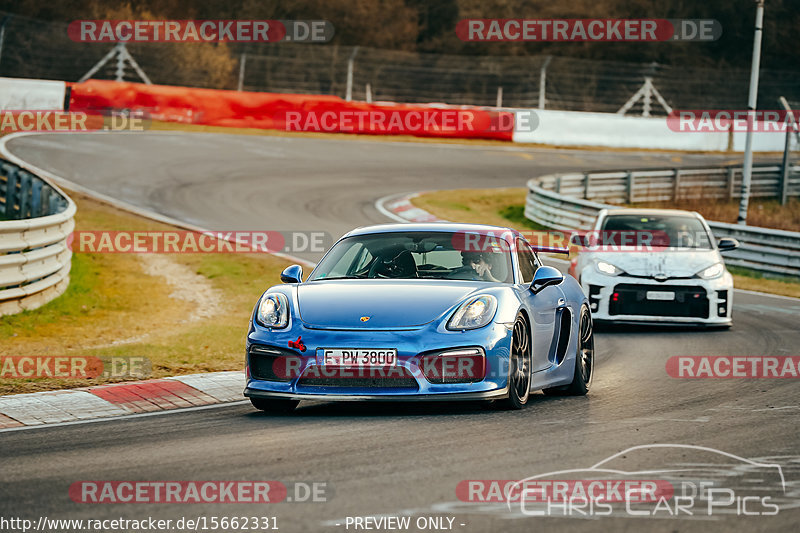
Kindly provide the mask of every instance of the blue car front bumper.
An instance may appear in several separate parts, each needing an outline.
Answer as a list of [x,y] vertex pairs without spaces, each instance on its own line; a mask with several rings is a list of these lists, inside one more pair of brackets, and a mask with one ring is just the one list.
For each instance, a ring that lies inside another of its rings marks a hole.
[[[392,330],[334,330],[309,328],[298,320],[285,330],[269,330],[251,321],[247,342],[247,382],[244,395],[248,397],[320,400],[483,400],[503,398],[507,396],[511,325],[494,323],[478,329],[465,331],[449,331],[440,322],[412,329]],[[481,348],[485,355],[485,371],[479,380],[461,383],[435,383],[425,377],[420,365],[421,355],[449,351],[463,348]],[[375,375],[354,369],[349,373],[326,379],[329,374],[323,364],[322,350],[331,348],[354,349],[397,349],[397,369],[388,372],[394,377],[403,376],[395,380],[371,379]],[[273,363],[283,357],[293,357],[297,368],[292,374],[282,373],[264,380],[265,371],[257,358],[268,358]],[[298,349],[298,337],[305,351]]]

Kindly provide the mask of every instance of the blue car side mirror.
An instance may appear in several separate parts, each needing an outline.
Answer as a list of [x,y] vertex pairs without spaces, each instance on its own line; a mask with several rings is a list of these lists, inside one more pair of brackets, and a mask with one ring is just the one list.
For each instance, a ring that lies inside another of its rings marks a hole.
[[564,276],[560,271],[553,267],[547,266],[541,266],[535,271],[534,278],[529,289],[535,293],[537,293],[547,286],[560,284],[564,280]]
[[280,278],[283,283],[302,283],[302,266],[295,264],[290,266],[283,270],[281,274]]

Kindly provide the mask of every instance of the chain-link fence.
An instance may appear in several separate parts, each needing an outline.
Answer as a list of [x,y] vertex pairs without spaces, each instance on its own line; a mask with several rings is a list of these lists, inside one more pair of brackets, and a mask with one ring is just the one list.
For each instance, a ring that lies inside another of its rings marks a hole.
[[[349,84],[352,100],[405,102],[441,102],[452,104],[516,107],[545,107],[549,109],[616,112],[644,87],[646,78],[668,106],[677,109],[745,109],[750,69],[706,68],[618,62],[546,56],[511,57],[503,56],[466,56],[412,53],[359,47],[287,43],[235,45],[154,43],[127,45],[127,51],[153,83],[161,84],[293,93],[347,95]],[[83,44],[69,40],[66,23],[45,22],[13,15],[4,19],[2,48],[0,52],[0,76],[78,81],[113,48],[113,44]],[[778,96],[800,101],[800,71],[762,70],[759,92],[759,109],[778,109]],[[103,79],[139,80],[134,69],[112,57],[92,77]],[[651,89],[650,112],[655,115],[667,114]],[[641,99],[627,111],[637,115],[644,109],[646,97]]]
[[[544,56],[517,57],[422,54],[352,47],[287,45],[282,44],[242,55],[241,83],[244,90],[335,94],[344,97],[347,91],[348,63],[352,61],[352,98],[358,100],[380,100],[400,102],[434,102],[494,106],[500,101],[505,107],[538,107],[542,104],[549,109],[616,112],[651,78],[653,86],[673,109],[742,109],[746,107],[750,69],[693,68]],[[780,95],[800,95],[799,72],[765,70],[761,72],[760,107],[775,109]],[[652,104],[653,114],[667,114],[654,98]],[[631,111],[642,110],[640,101]]]

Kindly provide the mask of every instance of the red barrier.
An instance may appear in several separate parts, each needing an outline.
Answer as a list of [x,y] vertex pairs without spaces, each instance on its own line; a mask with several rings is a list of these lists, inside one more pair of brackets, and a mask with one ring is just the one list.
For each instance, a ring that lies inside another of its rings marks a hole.
[[513,113],[468,106],[389,104],[370,104],[359,102],[347,102],[336,96],[244,92],[96,80],[71,85],[70,111],[96,111],[112,109],[126,109],[147,111],[154,120],[229,127],[305,131],[458,138],[480,138],[512,141]]

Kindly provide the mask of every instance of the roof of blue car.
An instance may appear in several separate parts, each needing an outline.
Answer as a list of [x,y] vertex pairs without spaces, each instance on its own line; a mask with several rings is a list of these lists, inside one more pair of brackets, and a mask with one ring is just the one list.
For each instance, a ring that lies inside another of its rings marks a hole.
[[499,234],[509,232],[516,235],[518,231],[505,227],[478,224],[443,222],[430,222],[426,223],[399,223],[375,225],[357,228],[349,232],[344,236],[350,236],[380,233],[407,232],[465,232],[488,233]]

